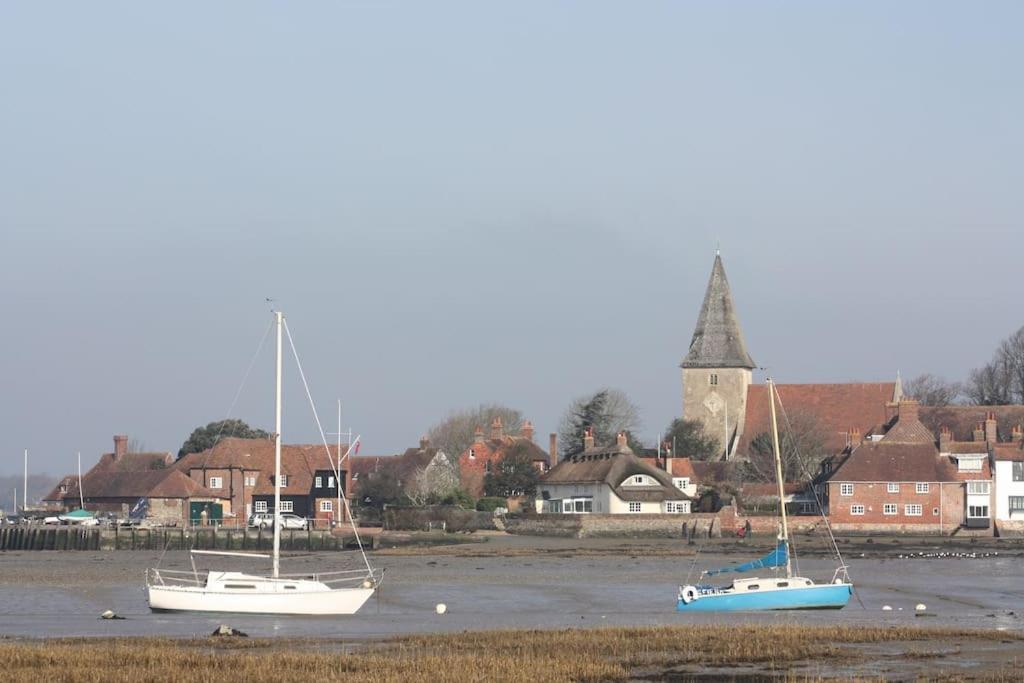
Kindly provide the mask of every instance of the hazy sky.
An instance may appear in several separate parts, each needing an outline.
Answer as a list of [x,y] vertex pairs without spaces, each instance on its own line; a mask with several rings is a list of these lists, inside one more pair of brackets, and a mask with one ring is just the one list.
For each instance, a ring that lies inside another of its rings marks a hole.
[[[572,398],[606,385],[623,389],[640,405],[648,439],[681,410],[679,363],[688,346],[716,246],[719,242],[751,354],[782,382],[880,380],[930,371],[956,379],[987,360],[998,341],[1024,323],[1020,301],[1024,211],[1024,4],[923,2],[831,3],[681,2],[45,3],[0,3],[0,273],[4,313],[0,370],[0,473],[20,471],[22,448],[31,449],[34,471],[72,472],[77,450],[90,465],[124,431],[154,450],[176,450],[195,426],[224,416],[270,317],[264,297],[275,297],[286,312],[323,418],[334,430],[336,397],[343,399],[345,424],[364,434],[364,453],[398,452],[451,410],[496,400],[522,410],[546,436]],[[272,356],[267,345],[234,414],[262,427],[272,426]],[[316,440],[311,414],[290,366],[283,433],[288,442]]]

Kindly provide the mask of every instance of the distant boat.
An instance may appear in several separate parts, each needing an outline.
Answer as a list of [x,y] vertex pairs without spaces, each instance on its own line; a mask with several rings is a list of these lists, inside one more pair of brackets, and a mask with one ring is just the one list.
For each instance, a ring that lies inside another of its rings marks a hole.
[[[372,568],[366,556],[362,553],[365,569],[297,575],[279,573],[281,523],[274,523],[273,528],[273,551],[271,555],[250,553],[192,550],[192,572],[154,568],[147,572],[146,586],[150,608],[156,611],[182,611],[314,615],[344,615],[356,613],[372,595],[381,581],[383,572]],[[201,573],[195,569],[195,555],[211,555],[271,559],[273,567],[270,576],[241,572],[209,571]],[[275,470],[274,485],[275,501],[274,514],[280,517],[282,333],[284,318],[280,311],[275,311],[277,338],[276,383]]]
[[789,540],[775,402],[776,392],[772,380],[768,379],[773,446],[780,505],[781,531],[776,548],[764,557],[737,566],[703,571],[702,577],[734,572],[742,573],[767,568],[785,568],[785,576],[760,577],[736,579],[731,584],[722,586],[702,583],[680,587],[677,598],[677,610],[681,612],[702,612],[818,609],[841,609],[848,603],[853,589],[846,567],[840,563],[830,583],[817,585],[811,579],[793,575],[789,550]]

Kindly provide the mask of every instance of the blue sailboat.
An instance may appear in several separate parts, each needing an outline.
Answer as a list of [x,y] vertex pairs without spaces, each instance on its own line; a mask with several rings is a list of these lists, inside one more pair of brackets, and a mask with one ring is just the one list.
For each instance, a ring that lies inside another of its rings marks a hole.
[[772,380],[768,379],[772,433],[781,515],[781,532],[776,548],[763,557],[740,565],[703,571],[701,578],[728,573],[744,573],[767,568],[785,568],[785,576],[738,578],[727,585],[717,585],[700,582],[680,587],[677,598],[677,610],[681,612],[699,612],[822,609],[841,609],[848,603],[853,589],[846,566],[840,564],[830,583],[817,584],[811,579],[793,575],[789,549],[788,527],[784,501],[782,469],[775,409],[775,389]]

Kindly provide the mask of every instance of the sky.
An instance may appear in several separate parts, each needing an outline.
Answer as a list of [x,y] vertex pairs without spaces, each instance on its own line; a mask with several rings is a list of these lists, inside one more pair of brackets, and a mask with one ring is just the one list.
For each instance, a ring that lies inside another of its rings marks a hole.
[[[680,361],[687,349],[716,249],[720,247],[750,352],[780,383],[885,380],[929,371],[957,380],[988,360],[998,342],[1023,324],[1019,275],[1024,236],[1023,4],[1015,2],[577,2],[43,3],[14,0],[0,4],[0,283],[4,311],[0,353],[0,474],[19,472],[28,447],[33,471],[62,474],[112,448],[112,434],[125,432],[151,450],[176,451],[194,427],[230,414],[269,429],[273,423],[273,354],[269,338],[243,387],[241,382],[271,319],[266,297],[285,312],[326,431],[335,431],[337,398],[343,402],[343,426],[363,435],[363,454],[398,453],[451,411],[495,401],[520,409],[545,436],[573,398],[607,386],[622,389],[638,404],[649,441],[681,411]],[[286,365],[284,441],[317,442],[318,431],[293,365]]]

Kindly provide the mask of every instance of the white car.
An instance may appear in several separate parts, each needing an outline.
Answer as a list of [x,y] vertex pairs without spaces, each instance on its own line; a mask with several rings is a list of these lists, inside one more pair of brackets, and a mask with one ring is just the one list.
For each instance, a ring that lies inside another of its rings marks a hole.
[[[298,529],[303,530],[307,528],[307,520],[297,515],[285,513],[280,515],[282,529]],[[274,524],[274,515],[271,513],[256,513],[251,515],[248,522],[248,526],[252,528],[272,528]]]

